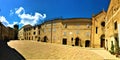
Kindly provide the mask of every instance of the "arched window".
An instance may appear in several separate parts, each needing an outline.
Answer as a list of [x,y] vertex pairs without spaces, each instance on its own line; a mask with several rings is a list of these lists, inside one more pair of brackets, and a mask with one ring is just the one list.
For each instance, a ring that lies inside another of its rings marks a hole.
[[104,27],[105,27],[105,22],[103,22],[105,21],[101,22],[101,26]]

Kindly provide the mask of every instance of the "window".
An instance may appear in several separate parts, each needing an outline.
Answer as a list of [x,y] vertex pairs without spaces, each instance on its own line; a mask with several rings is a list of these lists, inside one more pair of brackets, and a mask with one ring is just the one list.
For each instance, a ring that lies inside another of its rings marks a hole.
[[96,35],[98,32],[98,27],[96,27]]
[[38,31],[39,36],[40,35],[40,31]]
[[34,37],[37,38],[37,36]]
[[62,44],[65,45],[67,45],[67,39],[65,38],[63,38]]
[[64,32],[63,35],[66,36],[66,32]]
[[67,24],[64,24],[64,28],[67,28]]
[[30,33],[29,34],[30,36]]
[[86,32],[86,36],[90,36],[90,32]]
[[44,31],[43,29],[44,33],[46,32],[45,28]]
[[73,41],[73,38],[70,39]]
[[103,22],[105,21],[101,22],[101,26],[104,27],[105,27],[105,22]]
[[87,24],[87,28],[91,27],[90,26],[90,24]]
[[30,36],[29,39],[30,41]]
[[42,26],[38,26],[38,29],[42,28],[40,27]]
[[35,31],[35,26],[34,29]]
[[36,33],[37,32],[32,33],[35,35]]
[[116,31],[117,27],[117,20],[114,24],[114,28]]

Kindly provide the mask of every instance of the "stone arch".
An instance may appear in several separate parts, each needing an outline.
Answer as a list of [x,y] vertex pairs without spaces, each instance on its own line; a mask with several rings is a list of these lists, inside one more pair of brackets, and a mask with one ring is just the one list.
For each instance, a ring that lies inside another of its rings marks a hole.
[[78,46],[82,44],[80,43],[81,41],[79,37],[76,37],[75,40],[75,46]]
[[44,38],[43,42],[47,42],[48,39],[47,36],[44,36]]

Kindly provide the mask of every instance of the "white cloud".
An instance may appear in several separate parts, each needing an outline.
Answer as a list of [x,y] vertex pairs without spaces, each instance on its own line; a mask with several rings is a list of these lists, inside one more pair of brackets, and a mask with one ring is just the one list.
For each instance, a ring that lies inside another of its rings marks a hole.
[[28,24],[34,25],[40,20],[42,20],[46,18],[46,14],[43,14],[43,15],[37,12],[36,11],[34,15],[28,14],[26,14],[24,8],[22,7],[21,6],[18,10],[17,8],[15,13],[19,16],[17,17],[20,17],[21,20],[19,24],[27,25]]
[[0,16],[0,22],[2,22],[2,24],[6,26],[13,27],[13,25],[18,24],[18,22],[15,22],[12,24],[9,23],[4,16]]
[[13,24],[9,24],[6,26],[12,27],[16,24],[18,24],[18,22],[13,22]]
[[20,22],[17,22],[13,21],[13,23],[9,23],[5,17],[4,16],[0,16],[0,22],[4,23],[3,24],[3,25],[11,27],[13,27],[13,25],[18,24],[26,25],[29,24],[34,25],[38,23],[38,21],[44,21],[45,17],[46,19],[46,14],[41,14],[37,12],[34,13],[34,15],[30,14],[26,14],[24,8],[22,7],[18,8],[19,9],[15,8],[15,12],[12,10],[10,10],[10,16],[14,14],[14,13],[17,14],[20,19],[21,19]]
[[14,13],[11,9],[10,11],[10,15],[11,17]]
[[23,7],[18,8],[20,9],[14,9],[17,11],[14,13],[19,14],[22,12],[25,13],[25,11]]
[[6,27],[8,23],[9,25],[9,23],[4,16],[0,16],[0,22],[2,22]]

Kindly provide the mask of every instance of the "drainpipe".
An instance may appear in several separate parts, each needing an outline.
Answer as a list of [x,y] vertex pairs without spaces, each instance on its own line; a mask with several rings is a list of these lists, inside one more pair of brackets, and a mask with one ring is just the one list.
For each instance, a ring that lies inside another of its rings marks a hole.
[[52,35],[53,25],[53,21],[51,19],[51,44],[52,42]]

